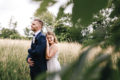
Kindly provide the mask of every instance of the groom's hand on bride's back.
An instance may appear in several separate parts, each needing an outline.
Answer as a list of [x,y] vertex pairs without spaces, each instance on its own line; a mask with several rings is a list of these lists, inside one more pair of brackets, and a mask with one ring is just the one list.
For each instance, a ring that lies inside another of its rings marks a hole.
[[34,66],[34,61],[30,60],[33,58],[28,58],[28,63],[30,66]]

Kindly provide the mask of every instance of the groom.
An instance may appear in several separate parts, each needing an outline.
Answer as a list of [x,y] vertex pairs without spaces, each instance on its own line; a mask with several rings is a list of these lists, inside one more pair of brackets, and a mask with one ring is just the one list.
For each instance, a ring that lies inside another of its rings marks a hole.
[[32,21],[31,29],[34,33],[33,39],[31,44],[31,48],[29,49],[28,50],[28,54],[29,52],[27,59],[27,61],[30,67],[30,72],[31,80],[35,80],[36,77],[40,74],[44,72],[46,72],[47,68],[47,65],[45,57],[46,45],[46,38],[41,32],[41,30],[43,26],[43,22],[42,21],[38,19],[34,19],[33,23]]

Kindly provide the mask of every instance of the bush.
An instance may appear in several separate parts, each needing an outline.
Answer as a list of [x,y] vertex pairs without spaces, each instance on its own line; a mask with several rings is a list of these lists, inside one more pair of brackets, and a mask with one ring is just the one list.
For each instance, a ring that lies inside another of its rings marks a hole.
[[59,41],[71,41],[70,31],[70,27],[68,26],[64,26],[63,24],[59,24],[61,25],[56,26],[54,31]]

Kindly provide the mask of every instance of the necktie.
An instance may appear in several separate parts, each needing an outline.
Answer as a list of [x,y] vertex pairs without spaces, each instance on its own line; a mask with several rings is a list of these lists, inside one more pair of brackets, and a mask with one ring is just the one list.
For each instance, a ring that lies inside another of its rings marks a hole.
[[34,44],[35,42],[35,34],[33,34],[33,40],[32,40]]

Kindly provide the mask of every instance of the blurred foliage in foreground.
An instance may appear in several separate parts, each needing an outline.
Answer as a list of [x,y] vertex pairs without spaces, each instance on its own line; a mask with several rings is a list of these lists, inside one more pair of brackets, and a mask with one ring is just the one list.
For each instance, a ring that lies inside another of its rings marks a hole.
[[[81,54],[83,55],[80,55],[79,59],[71,65],[66,70],[62,70],[61,72],[61,76],[62,80],[120,80],[120,59],[118,58],[116,62],[117,63],[113,65],[111,58],[112,55],[105,55],[104,53],[100,55],[97,56],[93,62],[89,65],[86,61],[89,50],[93,47],[99,45],[104,49],[105,49],[110,46],[112,46],[114,50],[110,53],[114,54],[114,53],[119,51],[120,49],[120,36],[119,38],[120,32],[120,0],[92,0],[94,1],[86,0],[68,0],[67,3],[63,4],[60,8],[56,19],[59,19],[65,15],[64,11],[69,5],[73,4],[72,13],[71,17],[72,17],[71,21],[72,23],[72,27],[73,33],[71,33],[71,35],[76,36],[76,41],[84,43],[85,46],[91,46],[91,48],[88,49]],[[41,1],[40,8],[36,11],[40,14],[45,11],[48,9],[46,8],[56,3],[58,1],[54,0],[44,0],[42,1]],[[41,79],[41,80],[45,78],[45,75],[40,77]],[[35,1],[39,1],[41,0],[33,0]],[[81,36],[81,32],[83,37],[80,37]],[[92,28],[92,32],[91,30]],[[83,35],[84,33],[84,37]],[[80,39],[82,38],[82,40]]]

